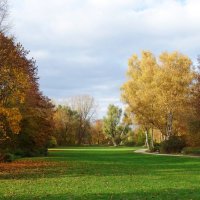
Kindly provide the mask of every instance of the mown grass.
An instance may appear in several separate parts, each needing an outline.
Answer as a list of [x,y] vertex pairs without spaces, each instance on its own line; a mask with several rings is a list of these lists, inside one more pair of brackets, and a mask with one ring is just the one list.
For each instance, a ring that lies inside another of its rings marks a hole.
[[133,200],[142,199],[184,200],[185,199],[200,200],[200,158],[172,157],[166,157],[162,156],[137,154],[133,152],[134,148],[122,148],[86,147],[74,148],[70,147],[68,148],[62,148],[55,150],[50,150],[49,156],[45,158],[22,159],[10,164],[0,164],[0,199],[10,200],[36,199],[63,200],[70,199],[84,200],[85,199],[122,199],[124,200],[129,199]]

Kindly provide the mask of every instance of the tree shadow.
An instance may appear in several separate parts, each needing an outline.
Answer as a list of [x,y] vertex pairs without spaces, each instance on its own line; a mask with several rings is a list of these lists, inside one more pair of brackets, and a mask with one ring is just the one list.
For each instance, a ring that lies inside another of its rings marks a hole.
[[43,158],[39,158],[23,160],[8,164],[0,164],[0,180],[7,179],[25,179],[50,178],[67,176],[70,177],[97,176],[121,176],[125,175],[136,176],[157,176],[161,177],[170,176],[178,176],[182,174],[195,175],[200,175],[199,169],[200,167],[200,159],[179,157],[166,157],[162,156],[148,155],[136,154],[132,152],[116,152],[82,151],[61,151],[59,152],[50,152],[49,157]]
[[159,190],[153,189],[155,190],[141,191],[143,190],[137,191],[128,192],[120,193],[93,193],[83,194],[85,193],[74,195],[69,193],[51,194],[52,193],[41,195],[25,195],[23,194],[19,196],[5,196],[0,199],[5,200],[25,200],[29,199],[30,200],[34,199],[47,200],[100,200],[150,200],[154,199],[159,200],[188,200],[190,199],[195,200],[199,200],[200,198],[200,194],[198,189],[173,189],[167,188],[164,190]]

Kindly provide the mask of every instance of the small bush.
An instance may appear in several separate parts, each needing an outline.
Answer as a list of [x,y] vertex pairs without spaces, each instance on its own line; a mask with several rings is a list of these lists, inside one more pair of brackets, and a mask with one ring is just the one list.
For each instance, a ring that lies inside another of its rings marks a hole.
[[9,153],[4,153],[6,154],[1,154],[0,158],[1,156],[1,161],[4,162],[10,162],[14,161],[15,157],[13,154]]
[[39,149],[40,155],[47,156],[48,156],[48,148],[41,148]]
[[21,149],[17,149],[14,151],[14,155],[18,157],[25,157],[25,152]]
[[34,157],[43,156],[47,156],[48,154],[48,149],[46,148],[39,148],[37,149],[32,149],[26,150],[25,155],[25,157]]
[[160,152],[160,144],[159,143],[155,143],[154,145],[155,146],[150,148],[150,152]]
[[135,142],[133,141],[127,141],[123,144],[126,146],[135,146]]
[[185,154],[198,155],[200,155],[200,146],[199,148],[195,147],[185,147],[184,149],[183,147],[182,153]]
[[181,137],[176,136],[172,136],[167,140],[163,141],[160,145],[160,153],[180,153],[185,146],[186,145],[185,140]]
[[10,153],[6,153],[4,157],[4,161],[6,162],[10,162],[14,161],[15,157],[14,155]]
[[53,148],[57,146],[57,142],[56,138],[52,136],[49,140],[48,142],[48,146],[49,148]]

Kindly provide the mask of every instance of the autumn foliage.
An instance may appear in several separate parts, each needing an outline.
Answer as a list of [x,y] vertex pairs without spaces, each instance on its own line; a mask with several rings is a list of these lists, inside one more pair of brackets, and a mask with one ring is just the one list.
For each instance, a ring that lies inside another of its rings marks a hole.
[[[47,155],[47,147],[53,147],[57,145],[100,145],[111,144],[115,145],[134,144],[143,144],[154,149],[154,142],[160,142],[166,146],[174,143],[176,137],[178,143],[180,138],[184,140],[183,144],[194,147],[200,147],[200,57],[198,60],[199,65],[194,69],[191,59],[187,56],[177,52],[170,53],[166,52],[161,53],[159,57],[154,56],[150,51],[143,51],[141,57],[134,54],[128,61],[127,80],[123,85],[121,89],[122,93],[122,100],[126,106],[126,111],[114,105],[109,105],[107,115],[102,119],[96,120],[95,116],[97,106],[94,98],[88,95],[82,95],[73,97],[69,103],[65,105],[54,106],[49,98],[43,95],[39,88],[36,62],[33,58],[29,58],[29,53],[20,43],[16,43],[15,38],[6,36],[5,33],[8,27],[5,19],[8,13],[7,6],[7,0],[0,0],[0,160],[7,160],[11,161],[13,155],[26,156]],[[136,134],[134,133],[133,128],[137,124]]]
[[[122,98],[127,106],[127,111],[133,119],[134,123],[138,124],[146,132],[147,142],[150,136],[152,142],[151,146],[153,146],[154,134],[154,130],[159,130],[161,141],[168,140],[175,136],[185,136],[186,139],[191,133],[191,128],[194,128],[196,120],[196,130],[193,132],[196,137],[196,144],[199,143],[199,124],[198,120],[199,114],[199,73],[194,71],[190,58],[178,52],[174,52],[170,53],[164,52],[157,59],[151,52],[143,51],[140,59],[137,55],[134,55],[129,59],[128,78],[127,82],[122,86]],[[192,145],[191,140],[188,140],[188,145]]]
[[34,59],[28,59],[28,52],[18,42],[16,45],[14,38],[9,38],[1,33],[0,36],[0,139],[1,151],[7,151],[11,152],[20,151],[24,154],[36,154],[40,148],[40,153],[43,153],[46,146],[49,135],[51,135],[52,127],[53,106],[48,98],[42,95],[42,94],[39,90],[37,72],[37,68]]

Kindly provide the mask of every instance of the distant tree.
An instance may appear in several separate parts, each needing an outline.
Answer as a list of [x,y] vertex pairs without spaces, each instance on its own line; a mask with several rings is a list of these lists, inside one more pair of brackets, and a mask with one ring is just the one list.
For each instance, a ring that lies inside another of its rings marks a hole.
[[59,105],[56,109],[55,113],[54,114],[54,119],[55,127],[54,134],[56,138],[59,145],[67,145],[76,144],[77,142],[77,134],[79,118],[77,112],[72,110],[71,108],[67,106],[63,106]]
[[111,139],[112,142],[114,146],[117,146],[118,144],[117,139],[118,141],[119,135],[119,128],[121,132],[122,131],[119,126],[120,126],[120,123],[122,114],[122,110],[116,106],[114,105],[109,105],[106,117],[104,117],[103,122],[103,131],[106,136]]
[[90,128],[90,124],[95,118],[96,110],[97,106],[93,97],[87,95],[84,95],[80,96],[71,97],[70,102],[71,109],[76,111],[78,114],[78,126],[77,137],[78,139],[77,144],[79,145],[89,140],[88,136],[89,131],[87,130]]
[[106,138],[104,133],[103,132],[103,121],[101,120],[96,120],[95,122],[91,124],[90,132],[91,138],[91,144],[98,144],[98,145],[102,144],[106,144],[108,142]]

